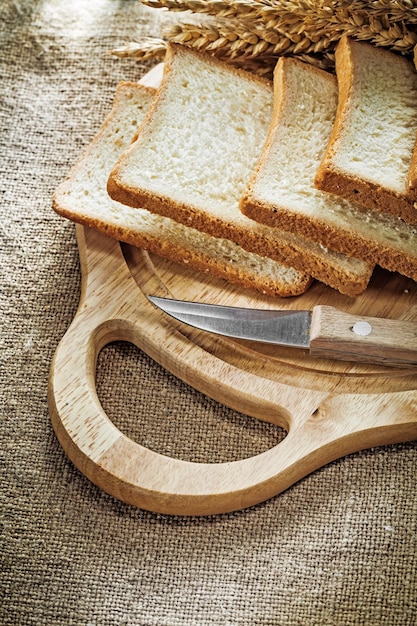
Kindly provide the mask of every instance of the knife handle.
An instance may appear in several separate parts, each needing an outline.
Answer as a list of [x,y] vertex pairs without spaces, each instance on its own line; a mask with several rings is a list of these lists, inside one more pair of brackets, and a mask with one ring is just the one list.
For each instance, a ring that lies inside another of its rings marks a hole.
[[319,305],[313,308],[312,315],[310,338],[310,352],[312,356],[336,359],[346,361],[371,363],[399,367],[417,367],[417,323],[404,321],[348,314],[332,307]]

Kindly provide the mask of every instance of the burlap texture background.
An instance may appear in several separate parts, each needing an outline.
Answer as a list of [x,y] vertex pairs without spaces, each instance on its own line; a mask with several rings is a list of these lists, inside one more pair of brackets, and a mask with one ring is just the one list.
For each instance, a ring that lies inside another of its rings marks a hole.
[[[56,347],[75,314],[79,297],[80,275],[74,225],[56,216],[50,207],[53,190],[92,137],[109,108],[118,80],[140,78],[149,66],[108,56],[107,51],[135,37],[158,33],[159,14],[139,6],[135,0],[41,0],[35,1],[1,0],[0,222],[1,252],[1,514],[0,623],[12,626],[114,626],[118,625],[187,626],[283,625],[290,626],[412,626],[417,623],[416,525],[417,521],[416,476],[417,446],[412,443],[369,450],[332,463],[269,502],[238,513],[201,518],[170,517],[145,512],[119,502],[93,486],[67,459],[54,435],[48,414],[47,393],[48,370]],[[131,345],[119,344],[105,348],[98,361],[98,392],[109,415],[124,432],[159,451],[193,460],[219,461],[251,455],[275,442],[280,430],[228,410],[184,385]]]

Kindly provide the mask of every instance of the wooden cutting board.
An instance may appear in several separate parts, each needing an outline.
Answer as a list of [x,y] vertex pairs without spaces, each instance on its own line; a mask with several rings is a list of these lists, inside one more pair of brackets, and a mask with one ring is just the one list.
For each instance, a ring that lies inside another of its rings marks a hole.
[[[74,464],[92,481],[107,492],[124,501],[157,512],[189,515],[212,514],[244,508],[274,496],[316,469],[344,455],[369,447],[417,439],[417,370],[405,370],[314,359],[302,351],[222,338],[185,326],[163,314],[146,299],[148,294],[235,305],[297,309],[311,308],[315,303],[330,304],[350,312],[417,321],[417,283],[378,269],[365,295],[352,300],[316,282],[304,296],[288,299],[272,299],[179,266],[108,238],[92,230],[76,226],[82,270],[82,292],[78,312],[56,351],[50,372],[49,391],[50,414],[59,441]],[[216,400],[245,414],[280,425],[289,433],[278,445],[251,458],[226,463],[210,464],[187,462],[158,454],[127,438],[106,416],[95,391],[95,371],[97,355],[104,346],[117,339],[132,342],[177,377]]]
[[[142,508],[162,513],[186,515],[205,515],[241,509],[273,497],[323,465],[350,453],[370,447],[417,439],[417,371],[314,359],[303,351],[223,338],[190,328],[165,315],[147,300],[147,294],[230,305],[268,308],[309,309],[318,304],[327,304],[348,312],[417,322],[417,283],[377,268],[366,293],[353,300],[316,282],[305,295],[288,299],[274,299],[234,286],[120,243],[92,230],[76,226],[82,273],[82,291],[77,315],[57,348],[51,367],[49,382],[49,404],[52,423],[61,445],[74,464],[94,483],[117,498]],[[153,452],[120,432],[103,411],[95,389],[96,358],[104,346],[115,340],[130,341],[183,381],[219,402],[250,416],[277,424],[287,430],[287,436],[276,446],[251,458],[216,464],[186,462]]]

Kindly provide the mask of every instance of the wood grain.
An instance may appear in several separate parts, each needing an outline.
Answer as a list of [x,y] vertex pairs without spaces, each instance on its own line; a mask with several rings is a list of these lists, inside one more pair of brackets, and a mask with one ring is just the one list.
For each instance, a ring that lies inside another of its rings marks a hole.
[[[311,347],[310,353],[314,356],[319,356],[357,362],[365,362],[381,364],[388,366],[417,368],[417,323],[369,316],[355,316],[339,311],[333,307],[319,305],[313,307],[310,339]],[[367,329],[364,333],[364,324]]]

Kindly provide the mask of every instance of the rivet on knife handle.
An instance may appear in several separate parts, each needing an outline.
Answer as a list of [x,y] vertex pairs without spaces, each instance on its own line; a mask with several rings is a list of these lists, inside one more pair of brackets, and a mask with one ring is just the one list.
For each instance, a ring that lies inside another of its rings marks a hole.
[[358,362],[376,363],[390,366],[417,367],[417,323],[400,321],[381,318],[358,316],[345,313],[328,306],[317,306],[313,308],[310,335],[310,353],[314,356]]

